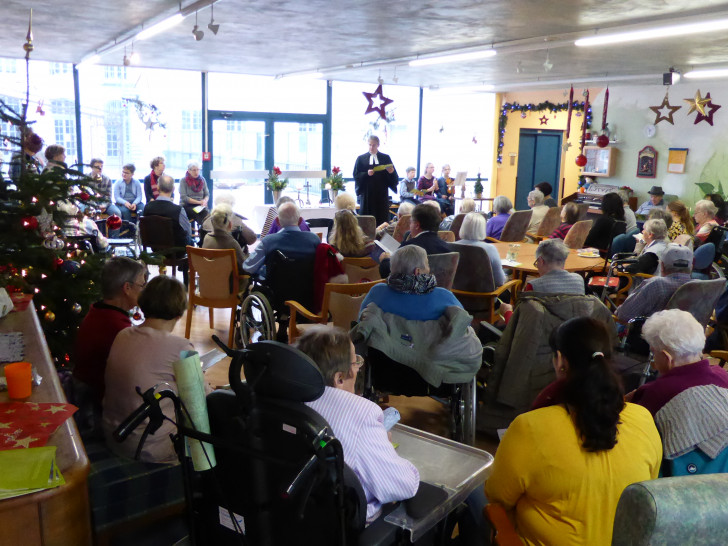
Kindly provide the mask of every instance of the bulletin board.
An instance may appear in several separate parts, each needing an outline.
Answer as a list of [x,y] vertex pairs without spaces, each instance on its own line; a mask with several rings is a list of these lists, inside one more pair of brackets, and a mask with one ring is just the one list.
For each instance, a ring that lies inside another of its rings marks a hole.
[[688,148],[669,148],[667,172],[672,173],[683,174],[685,173],[686,163],[688,152]]

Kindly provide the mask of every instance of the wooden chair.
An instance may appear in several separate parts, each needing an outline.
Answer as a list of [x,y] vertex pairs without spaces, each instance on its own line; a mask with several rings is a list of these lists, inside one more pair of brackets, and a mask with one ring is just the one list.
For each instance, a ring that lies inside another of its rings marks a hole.
[[492,530],[490,543],[496,546],[523,546],[523,542],[513,526],[505,510],[502,505],[495,503],[490,503],[485,506],[483,510],[484,517],[490,522]]
[[356,217],[359,225],[363,231],[364,235],[368,236],[370,239],[374,239],[376,235],[376,228],[377,226],[375,217],[371,215],[357,215]]
[[210,329],[214,328],[214,308],[231,308],[228,342],[228,346],[232,347],[234,342],[234,323],[238,305],[240,301],[240,278],[238,273],[235,249],[206,249],[187,246],[190,271],[189,299],[185,332],[185,337],[189,340],[191,331],[192,313],[195,305],[209,307],[209,319]]
[[536,233],[531,235],[533,239],[537,242],[549,237],[553,232],[561,223],[561,206],[549,208],[541,222]]
[[175,275],[177,267],[184,268],[187,263],[187,258],[184,254],[183,247],[176,245],[174,237],[173,222],[170,218],[156,215],[140,216],[139,223],[139,229],[142,249],[150,248],[152,252],[164,255],[164,260],[163,264],[172,268],[173,277]]
[[260,236],[261,239],[265,237],[269,232],[272,225],[277,216],[277,209],[275,206],[271,206],[268,210]]
[[457,269],[460,256],[459,252],[449,252],[451,253],[436,254],[428,255],[428,260],[431,273],[435,275],[437,282],[436,286],[451,290]]
[[396,227],[393,234],[393,238],[400,243],[403,241],[404,235],[409,229],[411,214],[404,214],[398,221]]
[[289,343],[293,343],[299,334],[297,326],[297,318],[299,314],[309,321],[320,324],[327,324],[330,317],[334,326],[340,327],[348,331],[351,327],[351,323],[357,319],[364,298],[371,288],[385,281],[381,279],[376,281],[349,284],[327,283],[325,286],[321,312],[317,314],[310,311],[296,301],[288,300],[284,303],[289,307],[290,314],[288,331],[289,337]]
[[579,220],[569,230],[563,242],[571,249],[581,249],[592,226],[593,222],[592,220]]
[[492,324],[496,322],[495,302],[499,295],[509,289],[513,295],[521,284],[521,280],[511,280],[496,288],[490,260],[485,250],[477,246],[455,243],[450,246],[459,253],[460,257],[459,263],[451,290],[464,307],[473,317],[475,323],[485,320]]
[[466,213],[458,213],[453,219],[452,223],[450,227],[450,231],[454,233],[456,241],[460,239],[459,233],[463,222],[466,216]]
[[679,245],[688,247],[692,249],[693,247],[693,237],[688,234],[681,234],[676,237],[672,242]]
[[589,209],[590,205],[587,203],[577,203],[578,211],[578,221],[582,221],[587,219]]
[[530,210],[518,211],[513,212],[509,217],[503,229],[501,236],[499,240],[489,237],[485,239],[495,242],[522,242],[526,234],[532,214],[532,210]]
[[451,243],[455,242],[456,238],[454,233],[451,231],[438,231],[438,235],[440,239],[444,240],[446,242]]
[[379,265],[375,260],[370,257],[363,257],[359,258],[351,257],[345,257],[342,262],[344,270],[348,277],[350,284],[373,281],[381,279],[379,271]]

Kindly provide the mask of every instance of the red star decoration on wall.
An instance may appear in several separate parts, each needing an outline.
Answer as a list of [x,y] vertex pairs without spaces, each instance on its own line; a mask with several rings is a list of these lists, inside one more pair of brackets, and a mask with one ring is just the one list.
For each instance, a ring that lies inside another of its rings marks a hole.
[[539,118],[541,126],[542,125],[547,125],[549,118],[545,115],[540,118]]
[[[650,106],[649,109],[653,111],[656,115],[655,119],[654,124],[655,125],[662,121],[666,121],[674,125],[673,117],[676,112],[681,109],[681,106],[674,106],[670,105],[668,95],[666,94],[661,104],[657,106]],[[666,110],[670,112],[666,115],[662,112]]]
[[[362,92],[368,101],[368,106],[365,112],[365,115],[371,112],[378,112],[382,119],[386,120],[385,108],[394,101],[388,98],[383,95],[382,87],[381,83],[373,93]],[[374,106],[375,97],[378,97],[379,106]]]
[[704,98],[709,100],[704,106],[707,113],[704,115],[699,112],[697,112],[694,124],[697,124],[702,121],[707,121],[713,127],[713,115],[717,110],[721,108],[721,105],[713,104],[709,93],[708,92]]

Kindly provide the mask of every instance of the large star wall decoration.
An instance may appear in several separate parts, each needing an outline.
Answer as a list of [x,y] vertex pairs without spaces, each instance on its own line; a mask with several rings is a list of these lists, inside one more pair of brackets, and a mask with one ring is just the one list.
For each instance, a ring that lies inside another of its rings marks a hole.
[[[655,119],[654,124],[655,125],[662,121],[666,121],[674,125],[674,121],[673,117],[675,113],[683,107],[681,106],[674,106],[670,105],[669,100],[667,92],[661,104],[657,106],[650,106],[649,109],[653,111],[656,115]],[[667,115],[663,112],[665,111],[669,112]]]
[[540,125],[547,125],[549,118],[545,115],[539,118],[540,122]]
[[695,119],[694,124],[697,124],[702,121],[706,121],[708,123],[713,127],[713,115],[717,110],[721,108],[721,105],[713,104],[709,93],[707,93],[704,99],[708,101],[704,106],[708,113],[706,114],[702,114],[698,112]]
[[[363,92],[363,95],[367,98],[368,104],[365,115],[371,112],[378,112],[381,118],[382,119],[386,120],[385,108],[394,101],[388,98],[383,95],[382,86],[380,83],[374,93]],[[374,106],[375,101],[379,102],[379,106]]]
[[682,99],[690,105],[690,108],[688,112],[688,115],[697,110],[701,114],[705,117],[705,105],[711,100],[701,96],[700,90],[697,90],[695,94],[694,98]]

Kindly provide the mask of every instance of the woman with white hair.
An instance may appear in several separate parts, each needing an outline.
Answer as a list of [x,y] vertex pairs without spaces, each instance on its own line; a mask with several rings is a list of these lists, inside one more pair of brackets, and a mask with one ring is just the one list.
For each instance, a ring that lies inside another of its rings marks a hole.
[[376,238],[378,240],[386,233],[393,237],[398,221],[404,216],[411,214],[415,206],[414,202],[408,201],[401,201],[398,208],[396,218],[388,222],[384,222],[377,227]]
[[238,266],[238,270],[242,272],[243,263],[247,257],[247,245],[244,252],[242,247],[231,234],[232,226],[232,218],[234,214],[231,207],[226,204],[220,204],[215,207],[210,215],[210,220],[213,231],[205,236],[202,247],[208,249],[234,249],[236,254],[236,259]]
[[489,237],[500,240],[501,235],[507,221],[510,216],[510,212],[513,207],[511,200],[507,196],[500,195],[495,198],[493,204],[493,209],[495,213],[495,216],[487,221],[486,230],[486,236]]
[[498,287],[505,283],[505,275],[503,271],[499,254],[496,248],[491,244],[484,242],[486,234],[486,219],[481,213],[471,212],[466,215],[459,232],[460,238],[458,243],[467,245],[476,246],[483,249],[487,254],[491,264],[495,286]]
[[435,276],[430,273],[428,258],[424,249],[415,245],[407,245],[399,248],[392,255],[390,265],[391,269],[386,284],[378,284],[369,291],[361,306],[362,312],[370,303],[374,303],[385,313],[392,313],[410,320],[436,320],[441,317],[447,307],[454,306],[462,308],[462,305],[449,290],[437,286]]
[[544,204],[544,194],[539,189],[535,189],[528,193],[527,199],[528,205],[532,210],[531,219],[527,231],[529,233],[536,233],[549,208],[548,206]]
[[206,180],[200,173],[200,165],[195,161],[191,161],[188,165],[186,174],[184,178],[180,180],[179,188],[180,192],[180,202],[184,208],[189,219],[196,221],[201,225],[209,214],[207,207],[209,196],[209,191]]
[[[216,192],[215,199],[215,208],[221,205],[226,206],[233,212],[229,217],[230,223],[230,229],[226,228],[241,248],[243,253],[247,256],[248,250],[247,245],[253,244],[257,239],[256,233],[243,222],[246,218],[239,214],[234,212],[235,201],[235,196],[230,192]],[[200,241],[204,243],[206,235],[214,231],[211,215],[204,220],[200,229]]]
[[705,199],[698,201],[695,205],[695,211],[694,216],[696,223],[696,233],[695,237],[702,243],[706,241],[714,227],[718,226],[719,224],[716,220],[716,216],[718,212],[718,207],[712,201]]
[[630,273],[659,274],[658,268],[661,256],[666,249],[668,242],[667,235],[668,231],[664,220],[660,219],[649,219],[643,224],[642,239],[636,246],[635,251],[638,255],[638,262],[625,268]]
[[[651,412],[662,437],[664,457],[663,476],[699,473],[728,472],[728,456],[718,457],[728,447],[728,373],[719,366],[712,366],[702,353],[705,339],[703,326],[688,312],[675,309],[658,312],[649,317],[642,328],[642,335],[649,345],[653,355],[652,365],[659,373],[656,380],[646,384],[627,396],[632,402],[643,406]],[[682,463],[675,464],[679,457]]]

